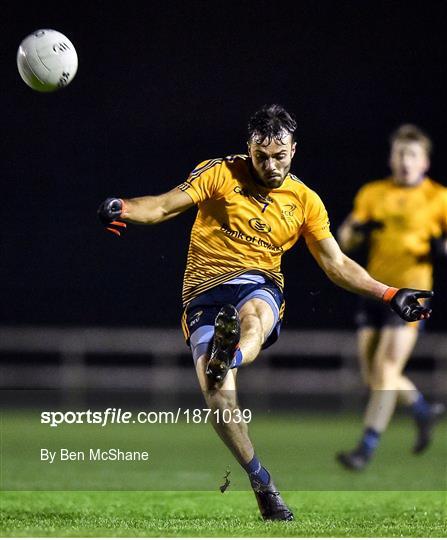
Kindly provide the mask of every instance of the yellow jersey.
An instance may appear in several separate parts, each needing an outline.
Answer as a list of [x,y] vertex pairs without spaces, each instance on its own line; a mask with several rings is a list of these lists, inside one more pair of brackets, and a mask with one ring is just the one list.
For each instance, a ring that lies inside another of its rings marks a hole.
[[447,230],[447,188],[427,177],[415,186],[401,186],[394,182],[393,177],[367,183],[360,190],[355,198],[352,216],[357,222],[363,223],[373,219],[383,223],[383,228],[374,230],[371,235],[367,269],[374,278],[389,285],[400,288],[405,287],[425,289],[432,289],[432,265],[430,261],[430,238],[438,237]]
[[256,182],[250,159],[247,155],[236,155],[202,162],[193,170],[186,181],[178,187],[189,195],[199,209],[192,229],[183,286],[183,302],[186,306],[193,298],[211,288],[252,270],[260,271],[275,282],[282,290],[284,283],[281,268],[281,256],[294,245],[301,235],[309,242],[318,241],[331,236],[327,212],[319,196],[296,177],[289,173],[280,187],[269,190]]

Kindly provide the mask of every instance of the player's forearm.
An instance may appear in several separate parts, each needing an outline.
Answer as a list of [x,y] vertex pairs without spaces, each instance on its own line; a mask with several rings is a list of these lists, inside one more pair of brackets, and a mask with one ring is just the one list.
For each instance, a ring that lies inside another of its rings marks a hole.
[[344,254],[333,238],[327,238],[316,243],[308,244],[313,255],[328,277],[337,285],[349,291],[389,303],[390,307],[405,321],[410,322],[421,320],[430,317],[431,309],[419,303],[419,299],[431,298],[434,292],[414,289],[390,287],[373,279],[366,270]]
[[140,197],[128,199],[122,199],[123,203],[123,209],[120,218],[127,222],[142,224],[154,224],[160,222],[166,217],[166,213],[160,203],[160,196],[143,196],[145,197]]
[[373,279],[365,269],[344,254],[339,260],[329,265],[325,268],[326,275],[337,285],[351,292],[367,296],[381,300],[389,287],[386,285]]

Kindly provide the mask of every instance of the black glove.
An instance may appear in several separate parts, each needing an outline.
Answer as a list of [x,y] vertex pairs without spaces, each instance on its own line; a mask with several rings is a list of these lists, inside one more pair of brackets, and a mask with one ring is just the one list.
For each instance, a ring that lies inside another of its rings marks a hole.
[[434,295],[433,291],[411,289],[409,288],[404,288],[398,289],[390,287],[387,290],[384,295],[384,301],[389,303],[391,308],[403,319],[408,322],[412,322],[429,318],[432,310],[422,305],[418,301],[418,299],[425,298],[430,298]]
[[382,221],[370,220],[363,223],[356,223],[352,225],[353,230],[357,233],[364,235],[365,237],[369,236],[372,232],[376,230],[383,229],[384,225]]
[[116,198],[107,198],[99,207],[97,213],[100,220],[107,230],[119,236],[120,236],[122,231],[127,227],[126,223],[118,219],[121,215],[123,210],[123,200]]

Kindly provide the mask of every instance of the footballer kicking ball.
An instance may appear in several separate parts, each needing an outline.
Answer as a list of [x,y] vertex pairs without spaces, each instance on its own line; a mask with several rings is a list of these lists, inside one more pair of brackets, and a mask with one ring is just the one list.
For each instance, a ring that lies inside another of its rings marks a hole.
[[17,54],[17,64],[20,75],[24,82],[34,90],[41,92],[52,92],[68,85],[73,79],[76,73],[78,65],[78,58],[75,48],[70,40],[60,32],[50,29],[40,29],[26,37],[19,46]]

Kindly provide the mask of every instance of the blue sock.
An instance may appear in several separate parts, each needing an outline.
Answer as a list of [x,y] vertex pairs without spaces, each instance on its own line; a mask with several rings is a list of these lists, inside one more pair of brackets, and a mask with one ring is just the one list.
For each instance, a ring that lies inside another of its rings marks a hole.
[[251,461],[243,466],[247,473],[248,473],[251,480],[255,480],[263,484],[268,484],[270,480],[270,475],[266,469],[262,466],[258,459],[255,455]]
[[429,405],[421,393],[418,393],[418,396],[415,402],[411,406],[411,412],[414,417],[419,420],[423,420],[428,418],[430,411],[430,407]]
[[363,454],[368,457],[372,456],[373,453],[379,443],[380,437],[381,434],[375,430],[371,428],[366,428],[363,434],[363,436],[360,442],[358,450]]
[[236,352],[230,365],[230,369],[232,369],[238,367],[242,364],[243,358],[242,352],[241,352],[240,348],[237,348]]

